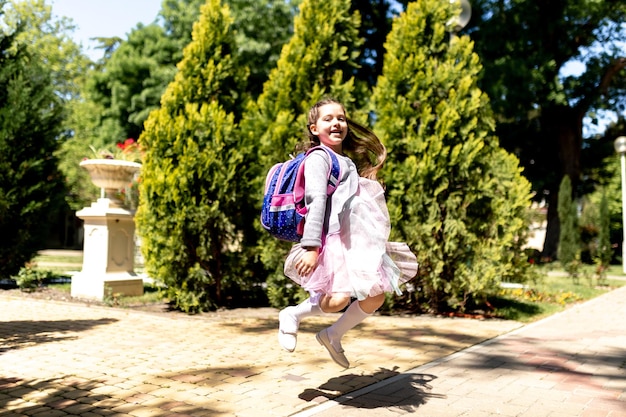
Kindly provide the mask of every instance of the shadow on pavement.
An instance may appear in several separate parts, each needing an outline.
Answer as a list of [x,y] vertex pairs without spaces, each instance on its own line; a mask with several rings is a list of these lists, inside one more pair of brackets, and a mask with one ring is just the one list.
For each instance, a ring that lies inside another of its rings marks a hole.
[[18,321],[0,322],[0,353],[7,351],[37,344],[47,343],[76,338],[74,335],[68,335],[65,333],[73,333],[88,330],[96,326],[109,324],[119,321],[116,319],[112,319],[105,318],[96,320],[71,320],[49,321],[42,320],[32,321]]
[[382,368],[378,371],[370,375],[364,375],[348,374],[332,378],[315,389],[307,389],[299,395],[299,398],[308,402],[320,397],[325,397],[328,399],[333,399],[340,396],[359,389],[363,387],[368,386],[380,381],[400,374],[395,370],[399,368],[395,367],[391,370]]
[[[164,399],[160,400],[147,395],[121,388],[112,390],[103,383],[71,376],[50,380],[21,380],[17,378],[0,378],[0,390],[3,394],[0,398],[0,416],[31,415],[54,416],[67,415],[80,416],[113,415],[142,415],[154,417],[162,417],[179,415],[188,416],[200,415],[207,417],[229,415],[224,412],[211,410],[204,407],[195,407],[180,401]],[[113,397],[123,391],[123,399],[119,397]]]
[[407,374],[400,378],[394,382],[382,388],[342,403],[343,406],[355,408],[368,409],[384,408],[388,409],[392,407],[398,408],[405,412],[413,412],[420,406],[426,404],[429,399],[434,398],[445,398],[445,395],[434,394],[429,392],[431,388],[429,382],[435,379],[435,376],[426,374]]
[[[428,384],[437,377],[427,374],[403,374],[381,388],[361,394],[357,390],[352,395],[348,392],[341,392],[337,394],[333,390],[338,387],[345,386],[351,383],[350,379],[363,379],[363,376],[353,375],[346,375],[332,379],[315,389],[308,389],[298,396],[302,399],[312,401],[320,397],[337,400],[344,407],[370,409],[396,407],[406,412],[412,412],[432,398],[444,398],[444,396],[428,392],[433,388]],[[381,371],[371,376],[372,380],[364,386],[370,385],[377,381],[400,375],[398,372],[381,369]]]
[[[471,361],[462,362],[462,366],[466,369],[492,369],[496,368],[529,371],[541,371],[555,375],[583,380],[589,379],[588,384],[592,378],[602,377],[620,379],[624,380],[626,373],[626,349],[614,347],[604,349],[603,353],[570,351],[546,347],[544,339],[513,336],[496,342],[492,344],[496,351],[505,353],[494,354],[493,349],[476,351],[471,353]],[[605,332],[600,336],[610,336],[610,333]],[[568,339],[563,339],[562,343],[567,343]]]

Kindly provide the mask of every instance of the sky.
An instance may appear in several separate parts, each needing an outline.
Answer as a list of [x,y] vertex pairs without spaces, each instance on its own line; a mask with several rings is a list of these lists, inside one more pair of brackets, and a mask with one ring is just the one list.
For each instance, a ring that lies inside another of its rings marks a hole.
[[155,20],[161,8],[161,0],[49,0],[48,3],[52,5],[52,13],[56,16],[65,16],[72,19],[77,28],[73,34],[73,39],[78,43],[83,45],[83,50],[94,61],[102,57],[102,50],[94,49],[95,43],[88,39],[95,37],[110,37],[117,36],[125,40],[126,36],[138,23],[149,24]]

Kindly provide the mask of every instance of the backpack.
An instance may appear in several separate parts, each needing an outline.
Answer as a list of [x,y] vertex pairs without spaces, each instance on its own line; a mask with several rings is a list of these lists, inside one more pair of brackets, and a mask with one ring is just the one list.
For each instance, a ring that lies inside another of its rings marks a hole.
[[304,228],[304,218],[307,212],[304,202],[304,161],[307,155],[313,151],[320,149],[325,151],[331,159],[331,169],[328,174],[328,182],[327,195],[331,195],[337,187],[340,179],[340,166],[336,155],[328,149],[321,146],[316,146],[285,162],[275,164],[269,171],[266,177],[265,188],[261,213],[261,224],[271,235],[281,240],[299,242],[302,236]]

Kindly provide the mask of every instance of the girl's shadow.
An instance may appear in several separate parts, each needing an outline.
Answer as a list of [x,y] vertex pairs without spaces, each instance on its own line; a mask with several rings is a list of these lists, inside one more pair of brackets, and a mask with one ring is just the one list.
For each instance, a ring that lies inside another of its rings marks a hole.
[[[320,397],[331,399],[345,406],[357,408],[371,409],[380,408],[397,407],[405,411],[413,411],[425,403],[431,398],[443,398],[444,396],[436,394],[430,392],[431,388],[429,382],[435,379],[435,375],[421,374],[401,374],[393,370],[382,369],[371,376],[357,375],[353,374],[332,378],[315,389],[307,389],[299,395],[299,398],[308,401],[312,401]],[[355,381],[364,383],[356,386]],[[368,378],[372,380],[367,383]]]

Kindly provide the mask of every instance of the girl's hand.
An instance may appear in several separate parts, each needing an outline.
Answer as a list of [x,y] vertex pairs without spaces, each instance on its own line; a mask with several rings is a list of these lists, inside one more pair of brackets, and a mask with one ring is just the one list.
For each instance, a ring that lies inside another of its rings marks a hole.
[[319,257],[318,248],[307,248],[303,256],[297,261],[295,266],[297,271],[300,276],[306,276],[312,273],[317,265],[318,255]]

